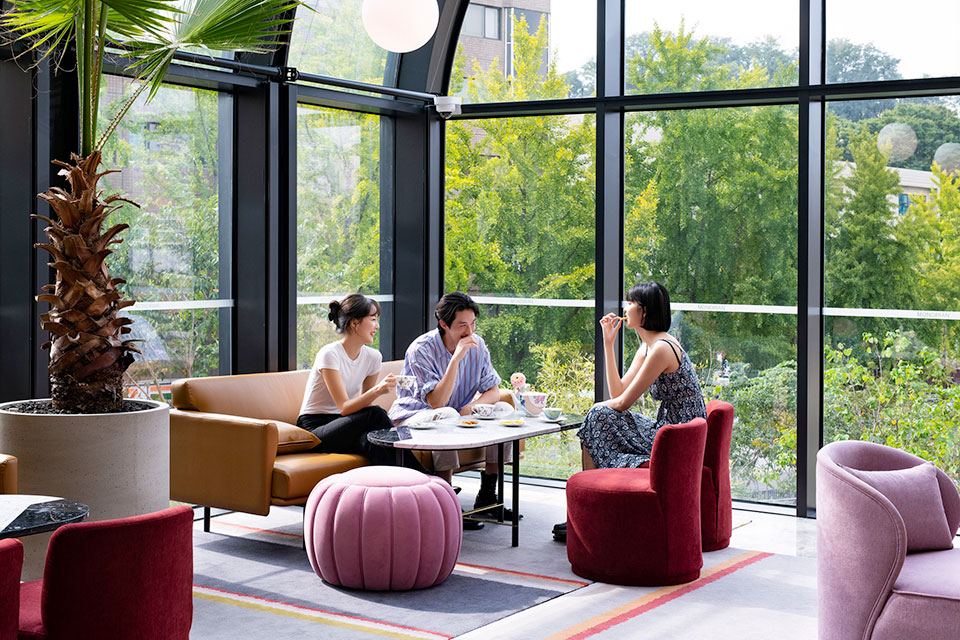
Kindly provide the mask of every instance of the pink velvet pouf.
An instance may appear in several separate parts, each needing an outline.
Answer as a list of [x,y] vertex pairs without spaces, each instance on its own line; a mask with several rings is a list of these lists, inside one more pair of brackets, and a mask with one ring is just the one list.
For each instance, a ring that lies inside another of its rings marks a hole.
[[442,480],[407,468],[383,466],[366,466],[331,476],[318,483],[309,496],[304,512],[304,536],[308,558],[316,574],[332,585],[369,590],[404,590],[425,588],[443,582],[452,572],[461,547],[462,535],[461,508],[452,487]]

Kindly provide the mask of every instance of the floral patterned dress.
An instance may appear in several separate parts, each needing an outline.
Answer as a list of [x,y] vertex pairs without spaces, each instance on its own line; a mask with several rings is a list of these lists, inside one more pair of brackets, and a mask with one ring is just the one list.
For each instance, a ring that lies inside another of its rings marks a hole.
[[[694,368],[687,354],[681,351],[682,355],[677,357],[680,366],[675,372],[663,373],[649,386],[650,395],[661,403],[655,420],[632,411],[618,411],[604,405],[595,405],[588,413],[578,434],[582,444],[590,454],[597,466],[601,468],[620,467],[636,467],[649,461],[655,436],[658,430],[664,425],[686,423],[697,417],[706,417],[705,405],[699,381]],[[667,340],[661,339],[669,344],[677,356],[674,345]]]

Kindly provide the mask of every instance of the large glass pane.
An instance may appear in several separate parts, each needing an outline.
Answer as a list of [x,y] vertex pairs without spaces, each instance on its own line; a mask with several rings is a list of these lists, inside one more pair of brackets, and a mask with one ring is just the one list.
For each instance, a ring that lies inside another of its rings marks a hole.
[[[825,441],[846,438],[865,439],[903,448],[956,473],[960,439],[953,421],[960,357],[960,200],[960,115],[951,99],[929,98],[893,101],[874,116],[851,120],[848,115],[877,109],[876,103],[830,103],[826,125],[825,226],[825,357],[824,404]],[[834,415],[827,419],[827,404],[834,408]]]
[[957,6],[954,0],[921,0],[906,7],[903,3],[889,0],[831,0],[826,4],[827,54],[826,80],[831,83],[853,82],[960,75],[960,22],[955,17]]
[[[149,104],[142,95],[136,102],[104,149],[104,167],[122,172],[105,176],[102,183],[108,193],[120,192],[141,206],[124,205],[105,220],[105,228],[121,222],[131,225],[108,260],[112,276],[127,279],[126,294],[133,299],[158,304],[183,303],[229,299],[229,274],[220,274],[221,254],[229,248],[220,246],[219,159],[219,102],[231,99],[211,91],[164,86]],[[130,371],[134,381],[166,380],[189,375],[207,375],[219,372],[219,322],[217,309],[140,312],[135,305],[129,314],[137,319],[131,336],[144,340],[144,354]],[[103,130],[130,91],[130,80],[108,75],[103,92],[99,129]]]
[[[656,280],[668,287],[674,313],[672,330],[697,366],[707,400],[716,397],[731,402],[738,409],[731,458],[735,495],[741,498],[783,502],[795,501],[797,238],[798,123],[795,106],[763,106],[757,107],[628,113],[625,181],[624,290],[641,281]],[[630,362],[639,344],[632,333],[625,341],[625,361]],[[644,397],[636,410],[655,416],[654,402]]]
[[335,338],[325,333],[326,301],[315,299],[360,292],[368,295],[380,293],[380,121],[378,116],[301,105],[298,109],[297,137],[297,205],[297,264],[298,334],[297,359],[300,366],[309,366],[318,348]]
[[129,315],[134,321],[131,335],[143,341],[139,346],[142,352],[128,371],[131,383],[140,394],[154,395],[158,389],[165,394],[169,392],[167,382],[180,378],[216,375],[224,372],[220,368],[220,355],[221,347],[219,339],[220,313],[218,309],[194,309],[147,311],[137,311],[136,307]]
[[627,94],[647,94],[796,85],[798,80],[799,9],[795,3],[770,2],[766,0],[737,0],[733,2],[717,3],[688,0],[666,3],[655,3],[627,0],[625,7],[625,90]]
[[362,0],[305,0],[306,7],[298,10],[291,37],[288,65],[306,72],[379,85],[391,85],[396,81],[392,78],[386,81],[384,77],[388,52],[380,47],[371,40],[363,26],[361,15]]
[[[591,96],[596,94],[596,5],[575,0],[519,0],[505,4],[494,0],[471,2],[459,39],[449,93],[464,96],[466,102],[493,102]],[[516,78],[510,82],[504,82],[501,78]],[[501,9],[502,4],[510,5]]]
[[[445,290],[465,290],[482,304],[478,329],[490,348],[494,366],[506,381],[512,372],[523,372],[531,386],[558,394],[558,402],[566,411],[583,412],[593,403],[593,335],[595,188],[595,119],[591,116],[545,116],[450,122],[447,126],[446,153]],[[526,472],[565,478],[579,461],[579,448],[571,445],[572,433],[550,439],[537,439],[524,466]]]

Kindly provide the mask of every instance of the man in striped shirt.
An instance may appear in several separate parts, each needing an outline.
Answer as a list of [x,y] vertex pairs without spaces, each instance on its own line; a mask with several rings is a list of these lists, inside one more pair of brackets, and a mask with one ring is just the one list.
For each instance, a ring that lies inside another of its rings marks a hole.
[[[443,295],[435,309],[438,328],[418,337],[406,350],[402,374],[415,376],[417,383],[415,389],[397,389],[398,396],[388,413],[395,425],[437,419],[454,419],[471,414],[475,403],[493,404],[499,400],[501,378],[493,368],[489,352],[482,338],[475,333],[478,306],[467,294],[457,291]],[[481,476],[481,487],[474,508],[497,503],[496,482],[500,471],[497,456],[497,446],[486,448],[486,464]],[[460,466],[457,451],[433,451],[434,473],[452,483],[453,470]],[[508,442],[504,447],[505,462],[512,461],[512,448]],[[505,518],[512,518],[512,513],[504,513]]]

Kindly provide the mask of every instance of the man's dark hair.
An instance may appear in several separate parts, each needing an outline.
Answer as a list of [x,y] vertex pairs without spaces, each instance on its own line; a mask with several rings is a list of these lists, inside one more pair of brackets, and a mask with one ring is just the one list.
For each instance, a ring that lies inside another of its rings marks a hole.
[[438,322],[438,326],[441,336],[446,332],[439,324],[441,321],[449,327],[454,320],[457,313],[464,310],[469,309],[473,311],[476,316],[479,316],[479,306],[466,294],[459,291],[456,291],[443,295],[435,307],[435,317]]
[[626,296],[627,301],[634,302],[644,309],[645,314],[642,328],[652,331],[658,331],[667,332],[671,325],[671,316],[669,295],[666,289],[660,284],[656,282],[645,282],[634,285],[628,292]]

